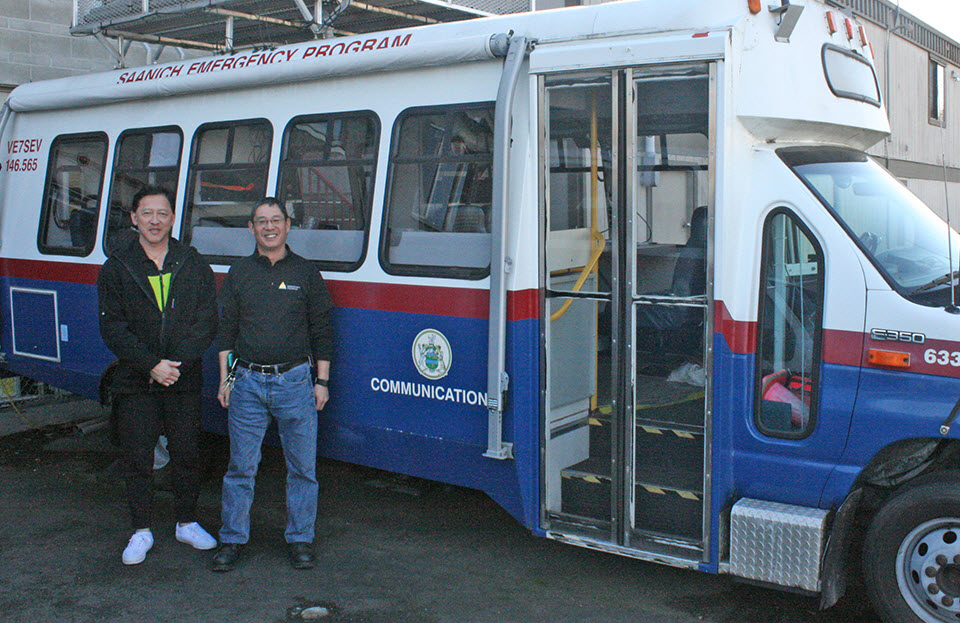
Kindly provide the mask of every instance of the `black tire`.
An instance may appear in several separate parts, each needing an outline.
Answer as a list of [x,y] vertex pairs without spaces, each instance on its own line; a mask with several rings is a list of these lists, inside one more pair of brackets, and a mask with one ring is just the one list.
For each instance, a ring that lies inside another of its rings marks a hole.
[[941,481],[933,481],[907,488],[889,499],[872,520],[864,541],[863,560],[865,582],[872,605],[886,623],[960,623],[960,482],[948,477]]

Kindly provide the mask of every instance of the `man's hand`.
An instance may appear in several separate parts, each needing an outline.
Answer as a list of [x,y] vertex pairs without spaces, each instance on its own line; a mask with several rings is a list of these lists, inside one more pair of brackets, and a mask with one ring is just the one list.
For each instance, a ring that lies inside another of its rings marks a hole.
[[150,371],[151,379],[155,382],[164,386],[172,386],[179,378],[180,374],[179,367],[182,362],[163,359]]
[[329,392],[327,387],[315,383],[314,388],[314,392],[316,403],[316,409],[321,412],[329,399]]
[[229,407],[230,397],[232,385],[226,382],[222,382],[219,387],[217,397],[222,407],[227,408]]

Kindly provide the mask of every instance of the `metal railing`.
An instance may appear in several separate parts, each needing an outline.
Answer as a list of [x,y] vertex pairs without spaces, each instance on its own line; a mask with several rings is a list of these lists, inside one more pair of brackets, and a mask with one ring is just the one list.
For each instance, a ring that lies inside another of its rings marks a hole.
[[851,10],[857,15],[887,30],[897,29],[898,35],[956,65],[960,65],[960,44],[901,10],[888,0],[830,0],[830,4]]
[[137,17],[163,9],[182,5],[195,4],[194,0],[74,0],[74,26],[95,24]]

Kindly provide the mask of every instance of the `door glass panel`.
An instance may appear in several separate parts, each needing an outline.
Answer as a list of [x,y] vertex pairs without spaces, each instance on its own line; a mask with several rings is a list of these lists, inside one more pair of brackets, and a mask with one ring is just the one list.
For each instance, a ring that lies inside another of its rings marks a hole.
[[609,76],[585,76],[568,82],[548,86],[550,124],[548,142],[548,204],[550,232],[548,243],[549,287],[557,291],[610,292],[609,277],[601,275],[601,264],[609,266],[610,187],[606,182],[611,179],[611,144],[610,140],[612,108]]
[[668,535],[698,542],[702,535],[705,395],[704,338],[707,285],[707,267],[709,176],[709,80],[705,64],[662,68],[634,73],[635,164],[632,198],[636,268],[633,290],[634,336],[634,413],[625,415],[626,443],[634,467],[626,495],[633,495],[633,509],[628,519],[634,530],[632,544],[652,535]]
[[644,550],[699,557],[703,548],[703,535],[706,378],[703,334],[707,307],[710,182],[710,83],[707,65],[683,65],[556,77],[542,80],[542,211],[546,221],[545,280],[547,304],[544,321],[548,359],[544,510],[550,529]]
[[[546,119],[542,187],[548,229],[546,259],[549,390],[547,421],[546,512],[585,530],[596,530],[600,539],[609,540],[614,476],[611,467],[612,428],[610,424],[611,352],[610,200],[612,115],[611,76],[594,74],[561,78],[546,83],[544,113]],[[601,409],[608,417],[604,422],[595,417]]]

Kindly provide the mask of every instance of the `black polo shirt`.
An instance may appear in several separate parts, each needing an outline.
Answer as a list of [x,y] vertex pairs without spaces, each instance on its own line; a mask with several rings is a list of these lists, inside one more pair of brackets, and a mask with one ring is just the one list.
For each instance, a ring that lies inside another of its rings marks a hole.
[[233,350],[238,357],[259,364],[276,364],[304,360],[311,356],[316,360],[332,360],[333,339],[329,316],[332,302],[319,270],[288,247],[286,256],[274,264],[257,252],[236,262],[231,268],[222,285],[219,297],[221,316],[218,339],[219,351]]

